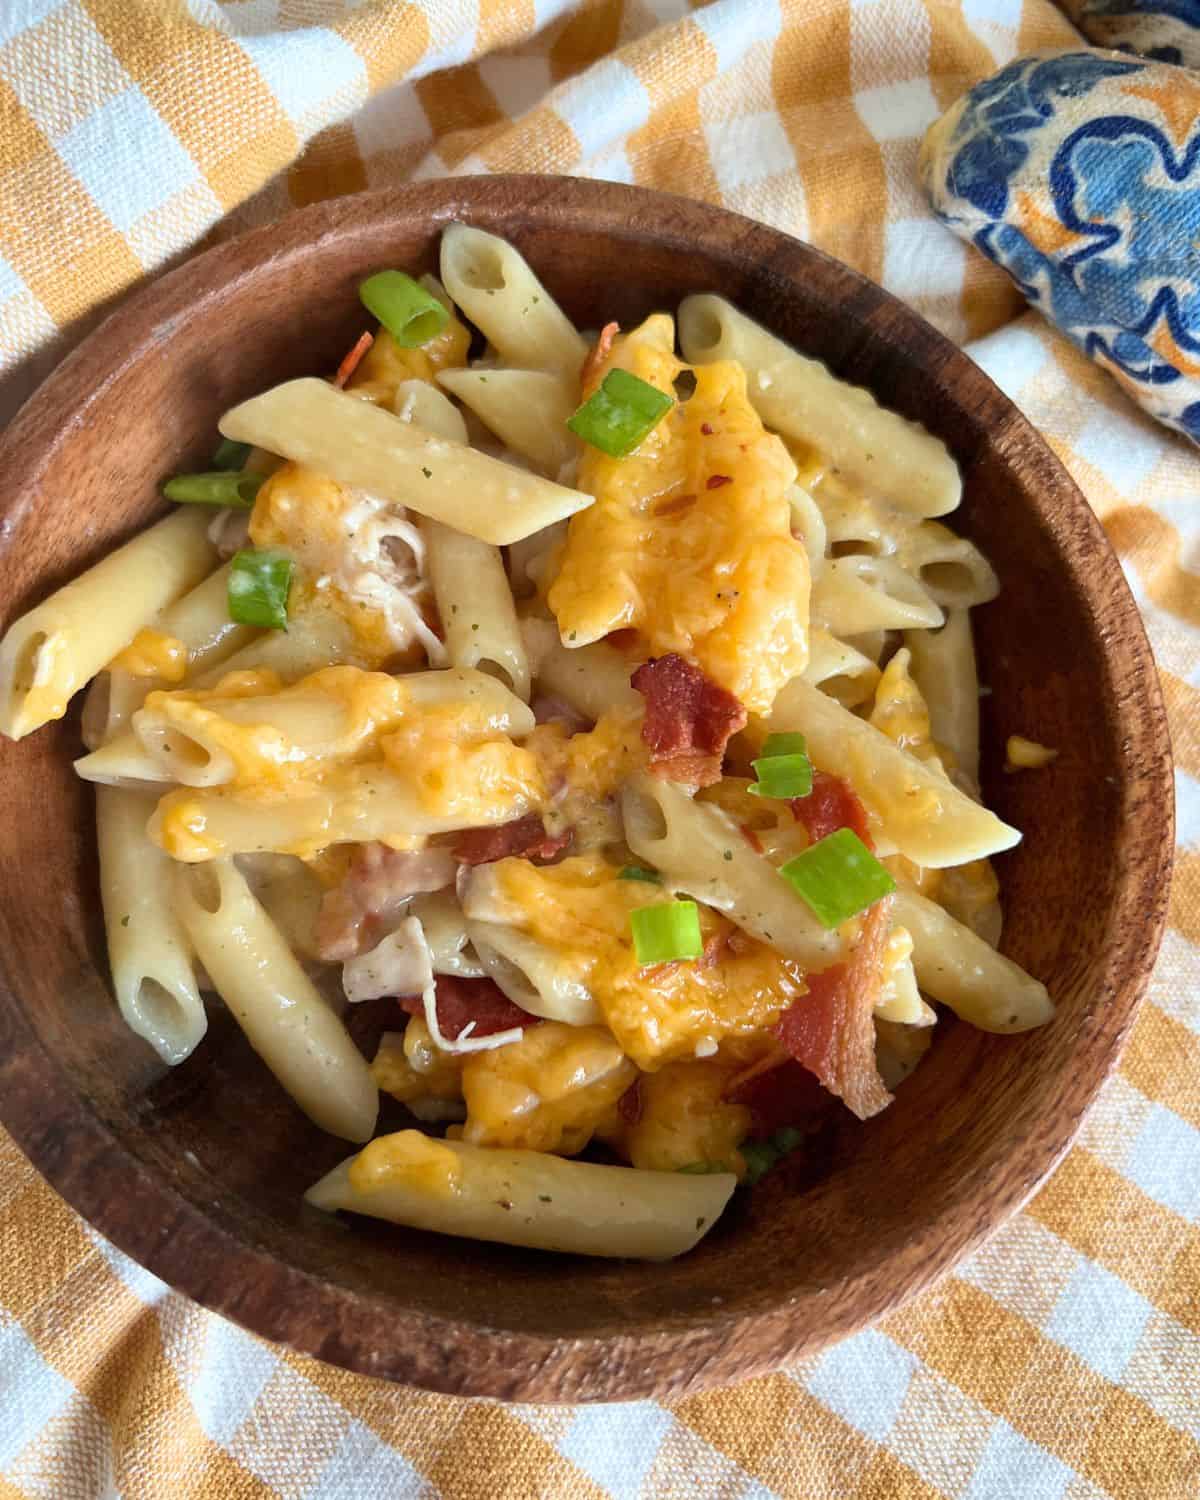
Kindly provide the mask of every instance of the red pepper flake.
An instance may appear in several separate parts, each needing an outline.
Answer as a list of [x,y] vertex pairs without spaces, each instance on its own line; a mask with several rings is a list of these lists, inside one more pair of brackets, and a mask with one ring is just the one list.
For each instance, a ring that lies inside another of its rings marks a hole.
[[333,383],[336,388],[343,388],[354,373],[362,359],[373,345],[374,335],[368,331],[363,333],[339,365]]
[[705,422],[701,424],[700,430],[703,435],[708,436],[713,434],[714,430],[710,423]]
[[706,482],[706,489],[711,490],[719,488],[732,482],[732,477],[727,475],[715,474],[709,477]]

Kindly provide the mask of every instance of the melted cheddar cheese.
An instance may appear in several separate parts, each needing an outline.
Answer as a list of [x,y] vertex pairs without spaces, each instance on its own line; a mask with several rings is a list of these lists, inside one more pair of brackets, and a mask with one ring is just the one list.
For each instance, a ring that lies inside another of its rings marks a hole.
[[612,1126],[618,1101],[634,1081],[637,1071],[606,1029],[599,1027],[577,1027],[546,1021],[526,1029],[520,1040],[501,1048],[471,1053],[462,1067],[462,1088],[468,1111],[461,1139],[477,1145],[542,1150],[570,1156],[582,1151],[599,1128]]
[[[779,688],[807,665],[809,571],[804,547],[792,537],[787,492],[796,468],[780,440],[766,432],[747,397],[744,371],[729,361],[695,368],[694,395],[674,406],[631,456],[617,460],[586,444],[578,471],[577,487],[596,496],[596,504],[574,516],[547,598],[566,644],[586,644],[619,629],[636,628],[653,655],[678,651],[755,712],[767,712]],[[684,366],[671,351],[672,321],[659,316],[616,344],[602,369],[621,366],[669,395]]]
[[391,1186],[398,1186],[436,1197],[453,1197],[461,1190],[462,1168],[459,1157],[442,1142],[414,1130],[404,1130],[370,1141],[352,1162],[349,1171],[349,1181],[356,1192],[367,1194]]
[[544,800],[544,786],[536,757],[491,727],[489,711],[477,702],[467,701],[427,708],[406,718],[399,728],[381,738],[380,747],[385,765],[415,786],[422,806],[431,813],[460,820],[464,827],[488,822],[497,800],[511,801],[519,797],[532,804]]
[[641,1112],[636,1122],[620,1121],[607,1139],[635,1168],[670,1171],[697,1164],[720,1165],[742,1174],[745,1165],[737,1149],[749,1133],[751,1122],[750,1110],[722,1098],[735,1069],[717,1063],[682,1061],[668,1064],[657,1072],[643,1075],[639,1085]]
[[123,672],[137,678],[155,678],[172,683],[181,682],[187,674],[188,652],[183,642],[168,634],[148,627],[140,630],[129,645],[111,660],[107,669],[111,672]]
[[617,871],[597,854],[567,858],[555,866],[537,867],[523,860],[507,859],[492,866],[500,895],[517,926],[554,953],[571,977],[589,989],[622,1051],[647,1072],[675,1059],[703,1054],[724,1043],[761,1037],[804,988],[802,972],[791,960],[739,933],[731,946],[732,925],[708,908],[700,907],[701,928],[713,960],[643,967],[637,963],[628,918],[633,909],[672,899],[661,887],[617,879]]
[[[537,757],[495,728],[494,711],[483,695],[440,704],[415,703],[404,678],[342,666],[321,669],[289,687],[281,687],[277,675],[267,671],[230,674],[211,690],[159,691],[148,695],[146,709],[222,751],[233,761],[233,778],[206,796],[260,805],[295,798],[322,797],[328,805],[324,827],[334,821],[337,807],[350,810],[372,794],[371,773],[383,766],[413,791],[424,810],[438,818],[455,818],[463,828],[492,821],[498,798],[535,807],[546,799]],[[194,790],[185,786],[161,798],[151,835],[173,857],[195,861],[219,856],[225,851],[211,835]],[[305,725],[306,739],[290,739],[278,725],[258,721],[246,709],[259,696],[271,697],[273,718]],[[321,845],[310,840],[282,851],[310,858]],[[385,840],[399,848],[412,846],[404,828]]]
[[436,1047],[423,1016],[412,1016],[401,1039],[396,1033],[385,1033],[371,1067],[372,1078],[380,1089],[406,1105],[422,1104],[427,1102],[456,1103],[462,1100],[462,1055],[443,1051]]
[[451,314],[441,333],[423,346],[416,348],[403,348],[386,329],[380,328],[371,347],[362,359],[347,384],[347,390],[359,398],[390,407],[400,384],[411,379],[420,379],[432,384],[440,370],[465,366],[470,343],[470,332],[453,311],[443,292],[440,298]]

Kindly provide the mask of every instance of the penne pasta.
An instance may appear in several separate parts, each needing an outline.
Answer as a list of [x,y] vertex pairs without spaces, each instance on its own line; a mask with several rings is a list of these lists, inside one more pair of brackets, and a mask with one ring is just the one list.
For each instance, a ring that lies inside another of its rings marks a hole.
[[943,443],[916,424],[878,405],[870,392],[837,379],[823,364],[799,354],[721,298],[707,293],[686,297],[678,313],[680,344],[692,364],[735,359],[747,370],[749,396],[767,426],[816,449],[846,476],[900,508],[921,516],[939,516],[954,509],[961,499],[961,481],[956,464]]
[[126,730],[73,763],[77,775],[85,780],[101,785],[149,790],[156,784],[169,784],[175,779],[170,769],[144,747],[132,730]]
[[496,546],[431,520],[422,520],[421,529],[427,545],[427,567],[442,624],[448,660],[456,667],[476,669],[500,679],[518,697],[529,701],[531,680],[528,657],[501,552]]
[[453,301],[482,332],[506,364],[523,369],[553,371],[566,381],[577,381],[588,346],[516,248],[499,237],[458,222],[443,231],[439,274]]
[[[470,919],[466,925],[471,944],[484,969],[509,999],[533,1015],[577,1027],[601,1023],[602,1015],[589,989],[570,973],[556,956],[529,936],[499,922]],[[463,909],[473,915],[488,908],[480,893],[485,886],[487,867],[481,867],[468,886]]]
[[824,516],[813,498],[800,485],[792,485],[787,494],[792,513],[792,534],[803,543],[808,557],[810,580],[815,581],[826,565],[827,533]]
[[0,642],[0,732],[15,740],[64,715],[70,699],[132,641],[138,630],[149,625],[164,608],[196,584],[212,566],[213,552],[207,536],[208,518],[201,509],[184,507],[163,519],[96,564],[11,625]]
[[[251,642],[259,633],[254,628],[236,623],[229,618],[228,599],[229,564],[219,568],[163,612],[150,627],[167,639],[178,642],[186,651],[186,672],[192,675],[220,662]],[[168,681],[158,673],[138,675],[111,664],[108,672],[94,680],[89,695],[89,708],[92,696],[103,692],[102,729],[96,743],[105,743],[126,728],[133,713],[141,707],[148,693]]]
[[757,853],[730,818],[715,806],[696,802],[677,785],[640,773],[629,781],[620,799],[627,841],[633,852],[661,873],[665,886],[694,897],[724,914],[747,933],[815,971],[829,966],[841,957],[843,943],[837,931],[828,930],[763,855]]
[[143,793],[101,786],[97,791],[96,808],[101,891],[113,987],[122,1016],[132,1031],[151,1045],[165,1064],[176,1065],[189,1056],[206,1033],[207,1019],[195,977],[190,939],[170,904],[170,860],[147,840],[145,829],[154,801]]
[[534,676],[542,690],[564,700],[587,717],[596,720],[611,709],[640,710],[643,700],[630,684],[630,678],[637,665],[615,647],[601,641],[578,648],[565,647],[553,622],[530,617],[521,622]]
[[[221,694],[221,687],[198,698],[189,691],[156,693],[134,717],[133,732],[149,759],[161,768],[161,778],[191,787],[217,787],[233,781],[248,758],[289,766],[346,763],[359,759],[378,739],[380,731],[400,727],[408,717],[439,707],[472,709],[491,732],[520,736],[530,733],[535,723],[530,709],[498,680],[471,669],[458,668],[393,677],[382,674],[355,674],[348,682],[343,675],[353,668],[322,671],[276,692]],[[95,754],[107,765],[103,750]]]
[[871,699],[880,676],[879,670],[872,659],[847,642],[840,640],[822,627],[814,626],[809,633],[809,661],[803,674],[804,680],[835,698],[846,708],[852,709]]
[[464,403],[507,448],[530,463],[543,475],[557,479],[578,454],[578,441],[565,424],[578,405],[577,384],[548,371],[492,368],[446,370],[438,375],[439,384]]
[[202,870],[177,868],[172,883],[174,906],[202,964],[252,1046],[284,1088],[315,1124],[335,1135],[355,1142],[368,1141],[375,1127],[379,1097],[368,1066],[340,1020],[321,997],[232,861],[222,860]]
[[939,771],[908,754],[879,731],[803,680],[795,678],[779,695],[769,721],[771,732],[803,732],[813,765],[844,777],[879,824],[881,845],[904,854],[916,864],[937,868],[960,864],[1012,848],[1021,835],[959,790]]
[[230,410],[219,424],[224,437],[258,443],[347,484],[497,545],[510,543],[593,504],[593,497],[559,485],[464,446],[424,432],[388,412],[313,378],[285,383]]
[[307,856],[329,845],[405,839],[512,821],[530,811],[530,799],[523,791],[499,792],[484,811],[473,805],[460,812],[430,812],[413,782],[384,767],[367,766],[332,772],[326,780],[275,803],[253,796],[243,798],[226,788],[180,788],[163,796],[148,825],[151,840],[175,859],[194,864],[227,855],[272,852]]
[[956,768],[973,788],[978,786],[979,760],[979,689],[969,616],[965,609],[951,609],[941,631],[906,631],[904,640],[912,655],[911,673],[929,709],[932,737],[952,752]]
[[897,559],[934,601],[945,609],[973,607],[993,600],[999,594],[999,582],[993,569],[976,546],[966,538],[957,536],[940,523],[929,521],[910,528],[902,536]]
[[879,630],[938,627],[943,623],[943,612],[920,583],[890,557],[846,556],[832,559],[826,563],[812,589],[811,606],[813,619],[835,636],[844,637]]
[[327,1174],[306,1193],[306,1202],[321,1210],[356,1212],[415,1228],[539,1249],[598,1256],[666,1260],[692,1249],[722,1213],[737,1182],[731,1172],[702,1175],[648,1171],[569,1160],[542,1152],[472,1146],[460,1141],[434,1141],[414,1130],[380,1138]]
[[986,941],[933,902],[902,886],[896,893],[893,919],[909,931],[913,940],[912,964],[921,990],[947,1006],[962,1019],[986,1032],[1017,1033],[1046,1024],[1055,1012],[1045,986],[1030,976],[1011,960],[995,951]]
[[470,944],[466,921],[458,897],[452,888],[415,896],[407,911],[420,921],[429,950],[433,972],[467,978],[483,978],[486,971]]

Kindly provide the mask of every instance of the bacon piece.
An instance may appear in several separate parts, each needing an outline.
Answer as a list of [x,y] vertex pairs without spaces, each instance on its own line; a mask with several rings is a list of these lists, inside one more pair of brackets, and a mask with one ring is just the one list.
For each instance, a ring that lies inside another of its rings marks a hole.
[[569,844],[572,836],[570,830],[556,836],[547,833],[540,815],[534,813],[501,825],[469,829],[460,833],[453,847],[453,857],[461,863],[472,866],[493,862],[506,857],[523,857],[546,863],[562,852]]
[[703,786],[719,781],[725,747],[730,737],[746,725],[747,713],[740,701],[677,653],[649,659],[631,675],[631,684],[646,700],[641,738],[651,751],[650,772],[661,778]]
[[[447,1040],[456,1040],[471,1022],[475,1022],[471,1037],[483,1037],[513,1028],[525,1028],[535,1024],[540,1019],[513,1003],[490,978],[470,979],[438,974],[435,981],[437,1018],[440,1031]],[[424,1016],[424,1006],[422,996],[405,996],[397,998],[401,1009],[410,1015]]]
[[620,1118],[625,1124],[636,1125],[640,1121],[643,1111],[643,1101],[641,1087],[641,1078],[638,1076],[617,1102],[617,1111]]
[[586,358],[581,373],[581,386],[584,397],[590,396],[597,379],[599,371],[611,352],[612,345],[619,331],[619,324],[614,321],[603,326],[595,345]]
[[814,769],[812,790],[807,797],[790,799],[790,807],[796,819],[804,824],[810,839],[814,843],[843,827],[849,827],[870,850],[874,847],[865,807],[846,781],[839,777]]
[[396,927],[408,898],[452,884],[456,871],[450,851],[437,847],[414,851],[397,851],[375,841],[358,847],[341,884],[325,893],[317,920],[315,938],[319,956],[326,961],[345,961],[371,949]]
[[725,1096],[729,1101],[749,1108],[753,1117],[752,1138],[765,1140],[783,1127],[802,1127],[822,1113],[830,1098],[812,1073],[798,1062],[781,1053],[768,1055],[761,1067],[747,1070],[741,1081],[735,1078]]
[[882,978],[882,955],[889,931],[892,897],[885,897],[873,905],[862,920],[859,942],[847,962],[805,976],[809,991],[790,1005],[775,1030],[784,1047],[832,1093],[841,1098],[859,1119],[868,1119],[892,1102],[876,1068],[874,1014]]
[[361,361],[373,344],[375,335],[366,330],[340,363],[333,381],[334,386],[343,389]]

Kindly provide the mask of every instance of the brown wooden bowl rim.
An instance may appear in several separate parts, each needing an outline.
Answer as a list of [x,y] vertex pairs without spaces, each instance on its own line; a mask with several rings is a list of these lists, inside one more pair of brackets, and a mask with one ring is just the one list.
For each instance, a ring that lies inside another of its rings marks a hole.
[[[491,1328],[412,1312],[404,1352],[380,1353],[378,1331],[398,1316],[395,1304],[331,1285],[234,1236],[143,1165],[93,1111],[32,1031],[12,990],[4,984],[0,996],[20,1070],[0,1065],[0,1119],[51,1185],[97,1230],[169,1285],[253,1332],[355,1372],[433,1389],[529,1400],[613,1400],[677,1394],[698,1384],[675,1372],[686,1369],[691,1350],[704,1363],[702,1386],[717,1385],[769,1371],[851,1333],[914,1297],[1021,1208],[1068,1150],[1083,1113],[1019,1142],[1020,1169],[1008,1174],[1000,1191],[976,1181],[968,1197],[917,1226],[906,1250],[916,1273],[901,1287],[866,1284],[832,1325],[798,1327],[786,1295],[766,1313],[738,1313],[736,1297],[672,1323],[613,1336],[569,1339]],[[132,294],[48,377],[0,438],[0,473],[10,476],[0,514],[19,506],[65,433],[82,420],[118,372],[147,354],[193,300],[198,270],[206,284],[228,285],[362,223],[422,214],[434,224],[490,210],[509,211],[519,193],[521,218],[546,226],[581,213],[602,233],[655,222],[655,204],[669,203],[673,237],[728,257],[774,262],[782,286],[793,283],[816,257],[841,280],[843,309],[854,315],[854,302],[887,309],[888,327],[873,331],[898,350],[912,343],[946,373],[981,382],[1021,450],[1037,449],[1042,471],[1052,473],[1094,546],[1082,591],[1106,640],[1119,639],[1130,654],[1132,690],[1122,705],[1127,759],[1145,765],[1150,794],[1138,799],[1146,857],[1121,873],[1115,888],[1104,968],[1114,999],[1082,1044],[1095,1079],[1088,1104],[1116,1065],[1144,991],[1166,921],[1165,889],[1173,853],[1173,776],[1162,696],[1145,628],[1116,557],[1090,507],[1037,432],[966,355],[913,311],[851,269],[798,240],[727,210],[651,190],[587,179],[516,175],[439,179],[317,203],[209,249]],[[964,1239],[942,1235],[942,1220],[972,1208],[974,1228]],[[113,1211],[113,1204],[134,1194],[145,1208],[138,1216]],[[412,1349],[427,1338],[441,1353],[418,1366]],[[494,1343],[504,1374],[498,1385],[495,1359],[478,1355]]]

